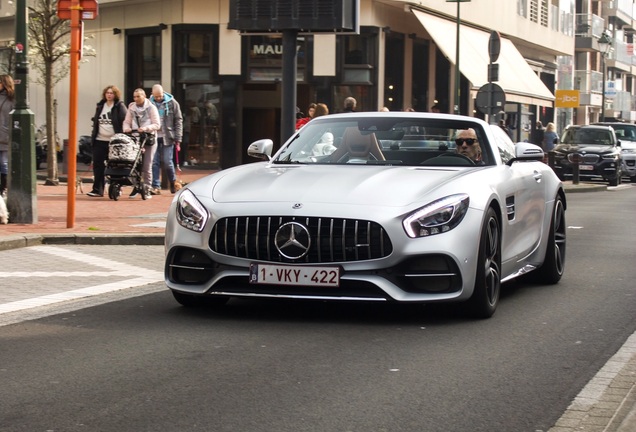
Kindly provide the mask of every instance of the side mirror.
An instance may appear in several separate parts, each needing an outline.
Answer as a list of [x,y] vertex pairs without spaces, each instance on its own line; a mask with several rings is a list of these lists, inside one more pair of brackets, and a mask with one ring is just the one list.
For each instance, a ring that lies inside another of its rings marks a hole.
[[545,155],[543,149],[537,145],[525,142],[518,142],[515,146],[515,157],[511,159],[507,162],[507,165],[512,165],[512,163],[519,161],[543,161]]
[[248,156],[257,158],[265,160],[271,160],[271,156],[273,147],[273,141],[270,139],[261,139],[250,144],[247,151]]

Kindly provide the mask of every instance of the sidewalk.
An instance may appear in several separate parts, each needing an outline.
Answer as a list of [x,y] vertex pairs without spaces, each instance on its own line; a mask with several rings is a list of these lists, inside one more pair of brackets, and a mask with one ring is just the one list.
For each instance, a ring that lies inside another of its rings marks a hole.
[[[0,250],[45,243],[54,244],[84,243],[97,244],[163,244],[166,213],[174,195],[168,190],[162,190],[162,195],[155,195],[150,199],[142,200],[139,194],[135,199],[129,199],[130,187],[124,187],[122,195],[118,201],[110,200],[107,195],[102,198],[93,198],[86,195],[92,189],[92,172],[88,166],[78,163],[77,177],[82,179],[83,192],[76,189],[74,221],[68,218],[68,196],[67,177],[64,173],[59,175],[60,184],[56,186],[45,186],[46,170],[38,170],[37,197],[34,212],[37,216],[37,223],[31,224],[11,223],[0,226]],[[183,167],[177,178],[185,183],[190,183],[216,171],[197,167]]]

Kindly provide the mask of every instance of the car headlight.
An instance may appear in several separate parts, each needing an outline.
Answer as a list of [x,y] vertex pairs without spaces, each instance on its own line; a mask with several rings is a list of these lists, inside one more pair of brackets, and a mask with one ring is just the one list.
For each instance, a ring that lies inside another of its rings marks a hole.
[[603,160],[616,160],[619,158],[619,154],[606,154],[601,156]]
[[184,189],[180,194],[177,200],[176,215],[177,220],[180,225],[186,228],[200,233],[204,228],[209,218],[209,215],[206,209],[189,189]]
[[433,202],[419,209],[405,218],[403,222],[403,226],[408,236],[412,238],[425,237],[450,231],[458,225],[463,219],[467,211],[469,204],[469,196],[466,194],[459,194],[446,197]]
[[636,153],[636,149],[622,149],[622,154],[632,154]]

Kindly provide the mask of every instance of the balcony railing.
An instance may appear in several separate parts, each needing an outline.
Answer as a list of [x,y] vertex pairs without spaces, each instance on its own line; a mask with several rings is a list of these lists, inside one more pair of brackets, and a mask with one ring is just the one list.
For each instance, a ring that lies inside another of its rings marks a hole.
[[605,28],[605,20],[599,16],[592,14],[576,14],[575,19],[575,36],[583,37],[598,38],[601,36]]
[[618,11],[625,14],[634,19],[634,7],[633,0],[611,0],[606,3],[607,10],[610,11],[614,11],[614,12]]
[[578,90],[582,93],[588,93],[595,92],[602,93],[603,73],[595,71],[579,70],[574,71],[573,89]]

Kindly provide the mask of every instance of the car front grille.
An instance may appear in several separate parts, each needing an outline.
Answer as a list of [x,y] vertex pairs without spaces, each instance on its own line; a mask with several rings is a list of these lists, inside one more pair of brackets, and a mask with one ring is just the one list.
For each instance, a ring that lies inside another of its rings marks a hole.
[[591,163],[593,164],[598,162],[600,157],[596,154],[583,154],[582,157],[582,162],[585,163]]
[[[209,246],[214,252],[224,255],[262,261],[296,263],[323,263],[359,261],[383,258],[392,253],[392,246],[389,236],[379,224],[370,221],[347,219],[311,217],[271,216],[252,216],[221,218],[214,226],[209,241]],[[295,222],[306,227],[311,241],[308,252],[300,258],[294,259],[283,256],[276,247],[275,239],[277,231],[281,226],[291,222]]]

